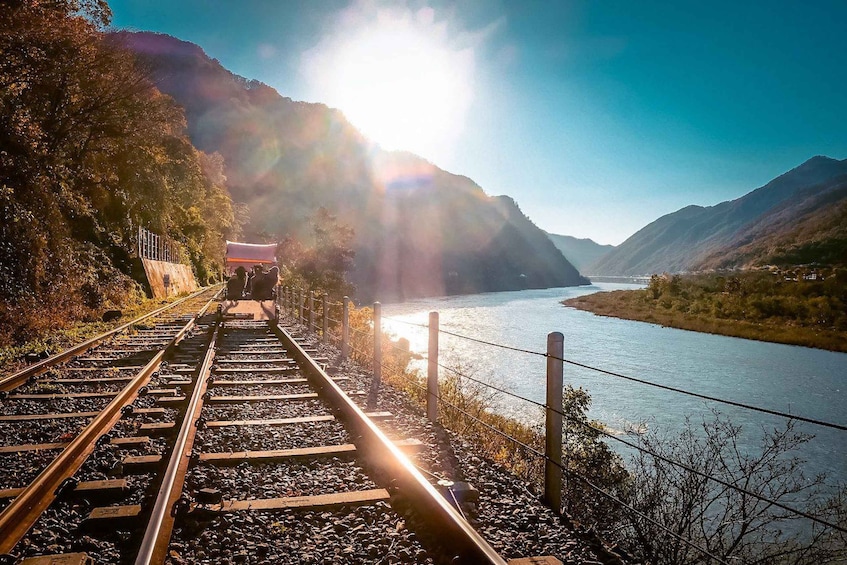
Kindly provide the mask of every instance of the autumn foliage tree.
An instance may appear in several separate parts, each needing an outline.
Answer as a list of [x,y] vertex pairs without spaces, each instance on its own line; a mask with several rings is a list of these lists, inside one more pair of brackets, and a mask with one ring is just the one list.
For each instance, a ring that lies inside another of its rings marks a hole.
[[354,253],[352,246],[353,231],[350,227],[340,223],[336,217],[321,206],[313,215],[311,221],[312,238],[310,242],[304,243],[293,237],[285,238],[281,246],[283,273],[286,284],[302,285],[311,290],[318,290],[337,297],[352,292],[352,288],[345,278],[345,273],[352,268]]
[[183,244],[201,280],[220,269],[224,237],[238,228],[226,188],[221,159],[198,152],[186,137],[184,112],[169,98],[159,93],[135,58],[102,30],[111,17],[106,2],[95,0],[28,0],[6,3],[0,13],[0,337],[16,342],[38,336],[46,323],[54,325],[94,316],[107,305],[120,305],[132,299],[137,287],[130,277],[134,232],[142,224]]

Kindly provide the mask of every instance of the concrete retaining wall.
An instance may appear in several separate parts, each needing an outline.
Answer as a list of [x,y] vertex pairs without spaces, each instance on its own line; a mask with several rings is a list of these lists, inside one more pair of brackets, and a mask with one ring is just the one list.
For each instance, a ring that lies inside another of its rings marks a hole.
[[163,298],[182,293],[195,291],[198,287],[191,268],[187,265],[146,259],[142,259],[144,269],[154,298]]

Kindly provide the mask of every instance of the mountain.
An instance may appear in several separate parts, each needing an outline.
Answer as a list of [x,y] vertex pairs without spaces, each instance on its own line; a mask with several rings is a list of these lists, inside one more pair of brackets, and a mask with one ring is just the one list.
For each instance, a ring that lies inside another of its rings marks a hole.
[[790,265],[811,264],[847,266],[847,175],[842,175],[800,192],[794,197],[773,208],[738,232],[731,244],[703,256],[696,265],[696,269],[708,269],[745,268],[764,265]]
[[[827,219],[814,217],[829,210],[823,202],[828,198],[838,199],[839,176],[847,175],[847,161],[817,156],[744,196],[709,207],[689,206],[660,218],[643,228],[588,268],[592,273],[611,275],[638,275],[662,272],[678,272],[702,269],[721,264],[723,268],[750,266],[754,256],[763,262],[769,256],[780,257],[777,248],[772,255],[758,245],[767,245],[762,238],[777,234],[769,232],[780,225],[782,250],[788,251],[793,241],[789,233],[802,220],[807,230],[805,237],[811,244],[827,246],[825,233],[814,235],[808,233],[810,226],[826,224]],[[732,256],[739,247],[751,246],[746,252]]]
[[193,44],[160,34],[120,32],[116,35],[150,67],[159,88],[185,109],[190,139],[201,151],[223,155],[228,187],[234,200],[250,210],[246,232],[253,240],[280,239],[290,235],[306,241],[311,235],[310,219],[320,206],[354,229],[355,266],[348,279],[357,287],[357,299],[401,300],[412,297],[587,284],[536,225],[526,218],[509,197],[490,197],[470,179],[446,172],[417,156],[403,152],[386,152],[362,136],[339,111],[320,104],[291,101],[265,84],[234,75]]
[[586,269],[613,249],[613,245],[601,245],[588,238],[580,239],[571,236],[554,234],[547,232],[547,235],[568,261],[572,264],[582,273],[592,274]]

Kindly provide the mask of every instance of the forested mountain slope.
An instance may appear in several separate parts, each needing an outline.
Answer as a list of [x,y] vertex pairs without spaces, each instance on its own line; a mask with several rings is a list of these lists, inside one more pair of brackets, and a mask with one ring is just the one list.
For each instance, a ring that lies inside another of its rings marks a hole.
[[847,175],[843,175],[800,192],[792,198],[773,208],[740,230],[730,244],[706,255],[694,266],[699,269],[745,268],[769,264],[778,265],[799,265],[816,264],[834,266],[847,266]]
[[245,231],[261,238],[281,239],[288,235],[308,240],[311,216],[322,206],[354,230],[355,265],[349,279],[358,287],[357,298],[393,300],[419,296],[572,285],[587,283],[544,235],[510,203],[488,196],[471,179],[446,172],[412,154],[383,151],[363,137],[338,111],[319,104],[291,101],[266,85],[235,76],[205,54],[198,46],[167,36],[148,33],[122,33],[118,36],[152,67],[159,87],[186,109],[190,138],[200,149],[224,155],[227,182],[234,200],[248,206],[250,219]]
[[[588,269],[597,274],[628,275],[688,271],[718,265],[725,267],[743,266],[750,263],[743,253],[725,261],[720,257],[736,252],[738,247],[753,244],[753,238],[770,235],[762,228],[767,225],[774,227],[777,210],[781,210],[779,223],[786,232],[801,219],[797,214],[808,214],[815,206],[810,203],[816,193],[823,194],[839,176],[847,174],[847,161],[817,156],[757,189],[740,198],[710,207],[690,206],[658,219],[639,231]],[[823,241],[828,237],[823,234],[816,236],[806,233],[809,241]],[[807,227],[818,224],[818,220],[807,217],[804,221]],[[768,254],[756,252],[762,261]],[[793,245],[788,237],[782,245]]]
[[562,253],[568,261],[572,263],[580,272],[590,274],[587,268],[613,249],[614,245],[605,245],[599,244],[588,238],[581,239],[570,236],[547,233],[548,236],[554,244]]

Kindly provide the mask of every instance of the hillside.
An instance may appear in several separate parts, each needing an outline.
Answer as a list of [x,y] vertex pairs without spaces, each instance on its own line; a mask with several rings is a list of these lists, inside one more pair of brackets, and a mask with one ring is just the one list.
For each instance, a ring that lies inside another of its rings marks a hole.
[[[777,220],[786,233],[783,245],[792,245],[789,233],[800,219],[798,214],[807,216],[804,220],[806,227],[826,224],[826,220],[807,217],[816,208],[809,200],[817,190],[822,190],[840,176],[847,174],[847,161],[817,156],[740,198],[710,207],[690,206],[660,218],[640,230],[589,268],[593,273],[612,275],[635,275],[659,272],[677,272],[694,270],[720,264],[723,268],[750,265],[752,255],[738,255],[736,259],[724,261],[720,258],[741,246],[754,244],[753,239],[769,235],[768,230],[763,228]],[[818,245],[828,246],[827,235],[806,233],[804,237]],[[761,251],[756,252],[759,261],[765,261],[771,254]],[[826,212],[826,206],[817,207],[819,213]]]
[[238,223],[223,179],[220,159],[197,150],[187,137],[182,109],[158,91],[133,54],[122,49],[103,30],[109,20],[109,8],[104,2],[5,2],[0,13],[0,144],[0,343],[8,346],[38,339],[79,322],[99,320],[105,310],[132,308],[139,303],[146,276],[135,256],[139,225],[153,231],[190,262],[201,285],[213,280],[222,270],[225,238],[238,236]]
[[611,245],[601,245],[588,238],[581,239],[570,236],[554,234],[548,232],[547,235],[568,261],[572,264],[582,273],[586,273],[591,274],[587,268],[616,247]]
[[338,111],[323,105],[291,101],[268,86],[230,73],[195,45],[162,35],[147,33],[119,33],[119,37],[151,66],[160,90],[172,96],[185,109],[191,141],[203,151],[220,153],[224,157],[227,182],[234,201],[247,205],[250,217],[244,231],[259,239],[281,239],[289,235],[302,239],[309,238],[309,218],[322,206],[354,229],[355,267],[349,277],[360,300],[395,300],[419,296],[575,285],[587,283],[536,226],[520,213],[512,201],[488,196],[470,179],[444,171],[412,154],[383,151],[360,134]]
[[793,198],[777,206],[738,232],[731,245],[708,254],[695,266],[699,269],[746,268],[768,264],[781,265],[817,264],[839,266],[847,266],[847,174],[800,192]]

